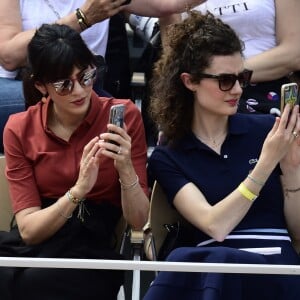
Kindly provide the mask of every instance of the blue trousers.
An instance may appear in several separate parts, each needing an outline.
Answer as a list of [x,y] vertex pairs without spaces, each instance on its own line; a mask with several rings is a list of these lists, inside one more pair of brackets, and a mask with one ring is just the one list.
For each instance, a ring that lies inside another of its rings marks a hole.
[[22,81],[12,79],[4,78],[0,78],[0,153],[3,153],[3,130],[9,116],[14,113],[20,112],[25,110],[24,98],[23,94]]

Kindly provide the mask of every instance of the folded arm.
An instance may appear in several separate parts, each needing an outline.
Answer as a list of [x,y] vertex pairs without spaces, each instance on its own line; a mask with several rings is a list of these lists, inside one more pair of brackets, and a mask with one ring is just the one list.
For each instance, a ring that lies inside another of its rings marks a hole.
[[138,15],[154,17],[160,17],[176,13],[184,12],[189,8],[196,6],[206,1],[207,0],[150,0],[152,1],[146,0],[132,0],[130,4],[126,6],[124,6],[124,10],[128,12],[133,13]]
[[[27,47],[35,32],[35,29],[23,31],[22,16],[21,16],[19,0],[0,0],[0,64],[7,70],[12,71],[26,64],[27,51]],[[86,0],[80,8],[84,14],[89,25],[93,25],[106,19],[119,12],[121,8],[119,6],[115,6],[113,0]],[[82,31],[75,13],[75,11],[71,11],[68,15],[62,17],[55,22],[60,24],[64,24],[69,26],[79,32]]]
[[300,2],[296,0],[279,1],[275,1],[276,11],[276,30],[277,46],[258,55],[253,56],[247,59],[245,63],[245,67],[254,70],[252,81],[257,82],[273,80],[286,76],[291,72],[296,70],[300,70],[300,20],[299,16],[300,6]]

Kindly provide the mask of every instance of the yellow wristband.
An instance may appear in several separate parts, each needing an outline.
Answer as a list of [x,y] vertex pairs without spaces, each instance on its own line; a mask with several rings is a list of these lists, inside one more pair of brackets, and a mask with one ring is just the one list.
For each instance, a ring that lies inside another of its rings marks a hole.
[[252,202],[259,196],[257,195],[256,195],[249,190],[243,182],[238,186],[237,190],[238,188],[238,190],[242,195],[244,197],[250,201]]

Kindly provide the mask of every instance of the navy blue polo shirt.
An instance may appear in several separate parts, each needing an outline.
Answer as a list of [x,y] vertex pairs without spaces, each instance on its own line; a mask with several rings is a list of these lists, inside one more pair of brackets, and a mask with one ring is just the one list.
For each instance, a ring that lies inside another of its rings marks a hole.
[[[149,160],[148,171],[149,169],[149,176],[158,181],[164,190],[171,205],[177,192],[186,184],[191,182],[199,188],[206,198],[209,203],[213,205],[223,199],[235,189],[246,178],[249,173],[255,166],[258,160],[264,140],[275,122],[275,117],[271,115],[260,115],[236,114],[229,117],[229,132],[221,148],[221,154],[217,153],[203,143],[191,132],[180,140],[175,146],[159,146],[155,148]],[[251,207],[248,213],[238,225],[236,229],[261,228],[286,228],[283,212],[283,194],[280,179],[281,172],[278,165],[270,176],[263,188],[259,196]]]

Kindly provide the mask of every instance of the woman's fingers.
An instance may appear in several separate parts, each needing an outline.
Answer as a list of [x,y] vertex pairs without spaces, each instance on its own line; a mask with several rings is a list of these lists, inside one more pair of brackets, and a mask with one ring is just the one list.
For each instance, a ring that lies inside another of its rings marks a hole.
[[[101,153],[108,157],[109,157],[115,160],[128,160],[128,158],[131,158],[131,137],[127,134],[126,129],[121,128],[117,126],[112,124],[108,124],[108,132],[104,133],[100,135],[101,140],[98,142],[101,149]],[[127,127],[124,125],[125,128]]]
[[87,165],[87,163],[92,159],[90,158],[94,157],[97,151],[98,149],[99,151],[99,146],[97,142],[99,141],[99,137],[96,137],[92,139],[84,148],[82,157],[81,162],[83,165]]

